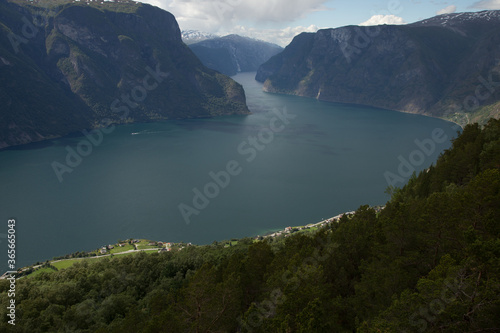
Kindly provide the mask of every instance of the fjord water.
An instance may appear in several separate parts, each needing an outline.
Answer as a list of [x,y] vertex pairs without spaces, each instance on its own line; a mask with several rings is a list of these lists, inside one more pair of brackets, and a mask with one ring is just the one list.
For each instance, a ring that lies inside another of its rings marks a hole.
[[[104,134],[102,142],[69,173],[64,173],[60,183],[51,165],[55,161],[65,164],[67,146],[75,149],[86,137],[68,137],[6,150],[0,152],[0,215],[1,267],[7,269],[7,219],[16,218],[16,251],[18,267],[76,251],[86,251],[130,237],[175,242],[181,241],[204,244],[217,240],[252,236],[288,226],[303,225],[358,208],[361,204],[382,205],[389,199],[384,192],[388,184],[383,174],[387,171],[397,175],[401,158],[408,160],[411,153],[420,150],[413,141],[431,139],[433,130],[440,128],[449,139],[437,144],[431,156],[415,153],[413,157],[426,156],[416,171],[426,168],[437,159],[439,153],[450,146],[450,139],[456,136],[457,125],[437,119],[367,107],[320,102],[314,99],[263,93],[261,84],[253,80],[255,73],[243,73],[233,77],[244,86],[251,115],[191,120],[175,120],[156,123],[117,126],[111,134]],[[202,209],[186,223],[178,209],[182,202],[192,207],[196,188],[203,192],[205,185],[213,181],[209,173],[225,170],[229,160],[238,163],[240,173],[231,177],[228,184]],[[260,134],[265,142],[252,149],[250,138]],[[276,111],[295,116],[285,121],[276,116]],[[281,131],[272,132],[270,127]]]

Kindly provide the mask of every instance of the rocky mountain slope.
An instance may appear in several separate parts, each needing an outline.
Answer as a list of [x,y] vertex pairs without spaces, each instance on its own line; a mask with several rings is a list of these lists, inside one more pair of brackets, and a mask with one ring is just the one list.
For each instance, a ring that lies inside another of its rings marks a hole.
[[256,79],[264,83],[265,91],[312,97],[326,101],[353,103],[441,117],[463,123],[481,117],[485,119],[500,114],[500,11],[484,11],[476,13],[447,14],[412,24],[401,26],[386,25],[373,27],[350,26],[334,29],[324,29],[314,33],[303,33],[295,37],[283,52],[273,57],[259,68]]
[[233,80],[204,66],[182,41],[178,25],[173,15],[156,7],[130,1],[114,2],[77,2],[41,0],[37,2],[11,1],[0,0],[0,148],[56,137],[113,123],[121,123],[179,118],[189,118],[248,113],[243,88]]
[[189,46],[202,62],[206,66],[227,75],[234,75],[239,72],[246,72],[257,71],[259,66],[284,49],[279,46],[271,43],[233,34],[224,37],[209,39],[189,45]]

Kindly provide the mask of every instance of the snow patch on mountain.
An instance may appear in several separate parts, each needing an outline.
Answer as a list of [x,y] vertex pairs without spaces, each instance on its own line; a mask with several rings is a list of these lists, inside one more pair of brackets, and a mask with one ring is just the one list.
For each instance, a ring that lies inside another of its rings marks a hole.
[[181,35],[183,42],[187,44],[191,44],[195,43],[209,39],[212,39],[220,37],[220,36],[210,33],[200,31],[196,30],[183,30],[182,32],[181,30]]

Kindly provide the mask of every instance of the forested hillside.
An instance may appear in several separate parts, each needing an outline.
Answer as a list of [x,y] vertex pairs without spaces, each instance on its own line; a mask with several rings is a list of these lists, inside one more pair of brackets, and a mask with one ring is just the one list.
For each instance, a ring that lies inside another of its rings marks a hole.
[[251,239],[243,239],[236,246],[226,247],[217,243],[206,246],[192,246],[175,253],[147,254],[100,260],[91,264],[87,261],[57,272],[19,279],[16,286],[16,326],[7,325],[8,281],[0,282],[0,332],[328,332],[499,332],[500,326],[500,120],[490,120],[486,126],[468,125],[449,150],[442,154],[435,166],[411,179],[403,189],[389,189],[393,196],[381,213],[362,205],[353,217],[346,217],[313,234],[295,234],[285,238],[255,242]]

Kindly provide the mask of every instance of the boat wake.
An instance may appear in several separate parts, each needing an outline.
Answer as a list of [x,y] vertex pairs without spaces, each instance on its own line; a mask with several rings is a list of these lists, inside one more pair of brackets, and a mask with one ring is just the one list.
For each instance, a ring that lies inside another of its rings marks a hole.
[[154,131],[142,130],[144,131],[136,132],[132,132],[131,135],[137,135],[154,134],[162,133],[165,131]]

